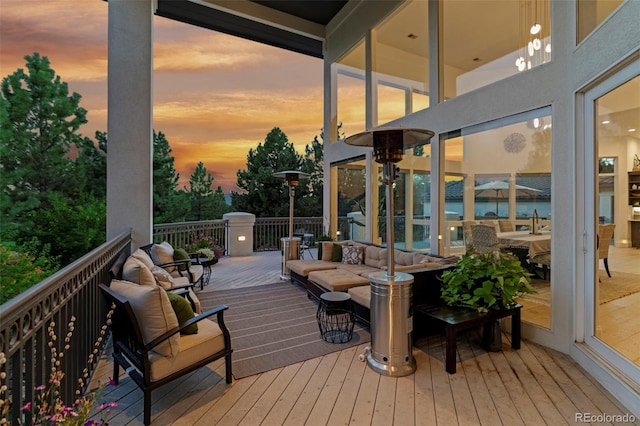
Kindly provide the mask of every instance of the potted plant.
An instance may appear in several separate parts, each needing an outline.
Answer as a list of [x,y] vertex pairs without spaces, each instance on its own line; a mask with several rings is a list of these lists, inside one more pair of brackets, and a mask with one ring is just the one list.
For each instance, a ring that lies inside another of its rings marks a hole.
[[469,308],[482,312],[507,308],[517,304],[515,299],[523,294],[536,292],[530,285],[531,281],[530,276],[517,258],[511,255],[499,252],[489,252],[481,254],[472,253],[463,255],[455,264],[455,268],[445,271],[442,275],[443,283],[441,293],[442,300],[449,306],[456,306]]
[[217,263],[218,259],[224,254],[224,247],[219,244],[215,238],[203,235],[198,235],[192,239],[190,244],[185,249],[190,253],[194,253],[206,258],[214,264]]

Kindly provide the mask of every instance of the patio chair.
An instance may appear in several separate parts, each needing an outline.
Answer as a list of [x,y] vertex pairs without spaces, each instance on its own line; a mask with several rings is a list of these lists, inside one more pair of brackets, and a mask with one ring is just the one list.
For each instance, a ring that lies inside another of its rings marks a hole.
[[529,263],[533,265],[539,265],[542,269],[543,275],[543,279],[547,281],[547,273],[550,272],[551,260],[551,253],[541,253],[535,255],[529,259]]
[[313,255],[310,249],[314,244],[315,242],[315,238],[313,234],[308,233],[304,233],[302,236],[301,240],[300,251],[300,259],[304,259],[304,255],[305,249],[308,253],[312,260],[313,258],[314,260]]
[[[151,424],[151,392],[159,387],[221,358],[225,357],[225,369],[226,383],[232,383],[231,346],[230,332],[225,325],[223,314],[227,307],[223,305],[214,308],[188,319],[179,320],[165,291],[157,286],[142,286],[118,280],[112,280],[109,288],[101,283],[99,287],[108,304],[113,310],[110,325],[112,336],[114,372],[113,377],[117,385],[121,366],[144,393],[144,425]],[[195,334],[181,334],[195,325],[197,329]],[[206,319],[216,314],[216,321]]]
[[198,255],[194,253],[190,253],[182,252],[187,255],[182,258],[176,258],[176,250],[166,241],[159,244],[148,244],[139,248],[144,250],[151,259],[155,265],[162,267],[175,277],[186,276],[191,283],[200,285],[201,290],[204,286],[204,268],[200,263]]
[[474,249],[473,242],[473,238],[471,229],[472,225],[477,224],[477,222],[473,220],[462,220],[464,244],[466,248],[466,252],[470,252]]
[[194,312],[201,313],[201,304],[194,291],[195,284],[191,283],[187,277],[174,277],[161,267],[154,265],[150,257],[141,249],[137,249],[130,257],[123,253],[116,259],[110,271],[111,279],[124,280],[140,285],[159,285],[167,291],[180,295],[186,298],[190,303]]
[[499,243],[496,232],[496,228],[494,226],[481,224],[471,225],[471,230],[474,250],[479,253],[486,253],[499,251]]
[[611,277],[608,264],[608,256],[610,244],[614,233],[615,228],[615,224],[598,224],[598,259],[603,259],[605,269],[607,274],[610,279]]

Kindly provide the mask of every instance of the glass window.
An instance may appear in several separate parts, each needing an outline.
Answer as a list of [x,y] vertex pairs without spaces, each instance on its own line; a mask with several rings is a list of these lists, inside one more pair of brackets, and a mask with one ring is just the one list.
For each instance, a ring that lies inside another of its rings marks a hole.
[[339,240],[354,239],[352,240],[363,241],[366,239],[365,228],[365,216],[367,213],[365,195],[366,178],[365,161],[362,159],[356,159],[334,166],[337,170],[337,188],[335,192],[337,204],[337,229],[340,233],[338,237]]
[[441,102],[539,65],[551,59],[550,0],[492,1],[478,0],[480,1],[440,1],[443,12],[443,39],[441,43],[441,57],[443,61],[441,84]]
[[381,23],[373,29],[373,70],[374,86],[376,90],[378,116],[376,123],[380,125],[408,114],[428,107],[428,82],[429,78],[428,65],[428,2],[424,0],[414,0],[401,7]]
[[638,252],[640,245],[640,181],[640,160],[638,156],[640,145],[640,99],[637,95],[640,91],[640,76],[636,76],[595,100],[596,153],[599,160],[594,166],[598,181],[593,198],[598,214],[594,224],[597,246],[594,269],[596,273],[591,287],[593,292],[594,334],[599,340],[636,365],[640,365],[640,337],[634,327],[628,326],[628,318],[635,318],[640,307],[640,299],[635,292],[640,286],[640,271],[637,266]]
[[[336,126],[340,127],[340,137],[347,137],[365,130],[366,124],[366,110],[365,57],[365,43],[362,41],[336,63],[335,71],[337,74],[337,113]],[[338,139],[334,135],[331,139],[332,143]]]
[[625,0],[577,0],[577,43],[579,43],[585,38]]
[[[520,302],[524,307],[522,314],[523,320],[545,327],[550,327],[551,281],[550,275],[551,255],[551,233],[547,230],[550,225],[551,199],[551,120],[546,108],[517,116],[503,119],[455,132],[444,139],[445,177],[444,236],[445,254],[461,254],[468,250],[470,236],[467,231],[473,223],[486,223],[495,227],[503,250],[510,252],[519,258],[524,267],[533,274],[533,286],[540,292],[534,296],[527,295]],[[534,208],[538,214],[536,229],[544,231],[535,244],[528,242]],[[523,237],[524,243],[514,237]]]

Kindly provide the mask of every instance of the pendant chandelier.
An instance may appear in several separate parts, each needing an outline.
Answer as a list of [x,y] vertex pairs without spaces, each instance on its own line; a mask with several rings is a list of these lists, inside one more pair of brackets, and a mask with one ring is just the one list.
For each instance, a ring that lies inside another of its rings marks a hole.
[[523,71],[549,61],[551,57],[550,23],[549,4],[549,0],[522,0],[520,4],[519,23],[519,45],[518,56],[515,62],[518,71]]

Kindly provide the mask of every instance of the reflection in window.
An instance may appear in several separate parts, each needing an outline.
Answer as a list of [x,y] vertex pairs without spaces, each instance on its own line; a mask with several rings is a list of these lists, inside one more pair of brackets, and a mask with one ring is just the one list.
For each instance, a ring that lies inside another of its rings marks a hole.
[[[528,237],[534,210],[539,214],[538,227],[550,227],[551,199],[551,118],[545,110],[525,114],[518,122],[518,116],[455,132],[444,140],[445,175],[444,197],[445,197],[443,234],[446,254],[461,254],[467,251],[465,227],[469,228],[472,223],[487,223],[496,227],[497,232],[510,227]],[[523,320],[550,328],[550,275],[548,271],[551,257],[537,261],[530,258],[529,247],[517,247],[520,251],[515,253],[525,268],[533,274],[534,286],[541,291],[535,298],[527,296],[520,301],[525,307],[522,313]],[[545,243],[550,251],[550,233]]]
[[[334,69],[337,74],[337,111],[336,126],[342,125],[340,137],[346,137],[365,130],[366,123],[365,118],[366,109],[365,92],[365,44],[362,40],[359,44],[338,61]],[[331,138],[331,142],[335,142],[338,136],[334,133]]]
[[377,106],[378,116],[376,122],[380,125],[408,114],[428,107],[428,83],[429,79],[428,60],[428,2],[423,0],[408,1],[388,18],[373,29],[373,71],[374,85],[377,91]]
[[340,240],[351,239],[359,241],[365,240],[365,216],[367,213],[365,202],[365,196],[366,174],[365,165],[363,160],[356,160],[345,164],[337,165],[338,183],[336,194],[337,198],[338,230],[340,233]]
[[622,0],[577,0],[577,13],[578,17],[577,30],[577,43],[579,43],[588,35],[624,1]]
[[[443,101],[535,67],[551,59],[550,8],[550,0],[521,0],[514,1],[443,1],[443,45],[441,55],[444,61],[440,101]],[[487,31],[489,27],[500,31]]]

